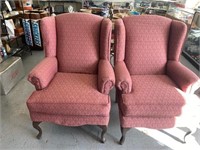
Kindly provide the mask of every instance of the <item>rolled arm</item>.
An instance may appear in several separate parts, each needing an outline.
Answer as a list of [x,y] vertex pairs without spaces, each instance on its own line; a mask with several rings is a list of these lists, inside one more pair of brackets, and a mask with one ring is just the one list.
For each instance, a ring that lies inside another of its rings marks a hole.
[[199,77],[186,67],[181,64],[180,62],[174,61],[168,61],[167,66],[167,74],[179,87],[182,91],[187,92],[194,92],[200,86],[199,81]]
[[48,86],[48,85],[54,76],[57,71],[58,67],[57,63],[57,59],[54,57],[47,57],[43,59],[37,66],[33,68],[31,72],[29,73],[28,77],[28,81],[29,81],[35,86],[36,90],[40,90],[43,89]]
[[112,89],[115,84],[115,78],[114,71],[109,61],[108,60],[104,60],[102,58],[99,62],[98,69],[98,88],[101,93],[105,94],[109,94],[110,90]]
[[129,71],[128,70],[124,62],[125,61],[120,61],[116,62],[116,63],[114,68],[116,80],[116,85],[118,89],[122,91],[122,93],[130,93],[132,89],[132,82]]

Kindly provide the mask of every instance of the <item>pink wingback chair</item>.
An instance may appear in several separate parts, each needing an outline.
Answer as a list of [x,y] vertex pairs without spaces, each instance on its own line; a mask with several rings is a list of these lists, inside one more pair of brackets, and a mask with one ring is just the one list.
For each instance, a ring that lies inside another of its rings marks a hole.
[[115,23],[115,68],[114,66],[116,80],[117,92],[117,98],[120,114],[120,121],[122,136],[120,140],[120,144],[124,143],[126,133],[130,128],[137,127],[144,127],[156,129],[162,129],[174,127],[176,119],[175,118],[181,114],[181,110],[185,103],[184,93],[190,89],[191,85],[195,84],[199,79],[195,74],[185,67],[179,62],[179,58],[186,34],[187,28],[184,23],[160,16],[148,15],[142,16],[132,16],[117,20]]
[[102,128],[101,141],[105,142],[104,134],[106,132],[109,121],[109,115],[111,106],[109,92],[114,85],[115,80],[114,71],[109,61],[110,55],[110,45],[112,25],[111,21],[102,17],[90,14],[80,13],[73,13],[69,14],[62,14],[55,17],[47,17],[41,20],[41,29],[43,40],[43,44],[45,52],[45,57],[29,74],[28,79],[35,87],[36,89],[28,99],[27,104],[30,114],[31,119],[33,123],[33,127],[39,131],[37,136],[38,140],[42,136],[42,131],[39,125],[42,122],[50,122],[61,125],[68,126],[97,125]]

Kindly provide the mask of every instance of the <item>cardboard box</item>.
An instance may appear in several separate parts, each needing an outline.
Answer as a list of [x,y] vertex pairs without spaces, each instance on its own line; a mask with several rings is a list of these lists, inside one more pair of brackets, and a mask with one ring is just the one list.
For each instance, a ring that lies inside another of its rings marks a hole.
[[24,34],[23,28],[21,27],[16,27],[18,28],[14,29],[15,33],[15,36],[20,36]]
[[20,57],[10,57],[0,64],[0,81],[1,95],[6,95],[24,76],[25,75],[23,66],[22,61]]

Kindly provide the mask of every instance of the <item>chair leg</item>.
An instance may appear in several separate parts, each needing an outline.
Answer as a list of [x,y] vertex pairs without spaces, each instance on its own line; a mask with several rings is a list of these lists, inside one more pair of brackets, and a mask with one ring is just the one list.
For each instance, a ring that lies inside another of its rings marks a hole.
[[42,135],[42,130],[39,126],[39,124],[42,122],[37,122],[33,121],[32,124],[35,129],[39,131],[38,135],[36,136],[38,140],[39,139],[40,139]]
[[187,127],[189,128],[189,129],[184,136],[183,141],[183,143],[186,143],[186,137],[188,137],[188,135],[194,134],[197,130],[199,126],[199,124],[196,126]]
[[115,96],[116,94],[115,99],[115,103],[119,103],[118,102],[120,98],[121,94],[120,92],[122,92],[120,90],[116,88],[116,91]]
[[115,97],[115,103],[118,103],[118,94],[116,90]]
[[125,138],[127,131],[128,131],[132,128],[125,128],[121,127],[121,130],[122,136],[119,142],[120,145],[124,145],[123,144],[125,140]]
[[106,139],[105,138],[105,134],[107,131],[107,126],[105,125],[102,125],[98,126],[102,129],[101,138],[101,142],[104,143],[105,143]]
[[183,139],[183,143],[186,143],[186,137],[192,133],[192,131],[188,130],[190,131],[186,132],[186,134],[185,134]]

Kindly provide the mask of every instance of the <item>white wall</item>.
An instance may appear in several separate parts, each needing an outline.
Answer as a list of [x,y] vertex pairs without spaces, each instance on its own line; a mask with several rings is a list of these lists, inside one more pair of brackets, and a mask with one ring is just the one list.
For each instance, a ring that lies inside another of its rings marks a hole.
[[186,4],[185,4],[187,8],[195,8],[200,5],[200,0],[186,0]]

